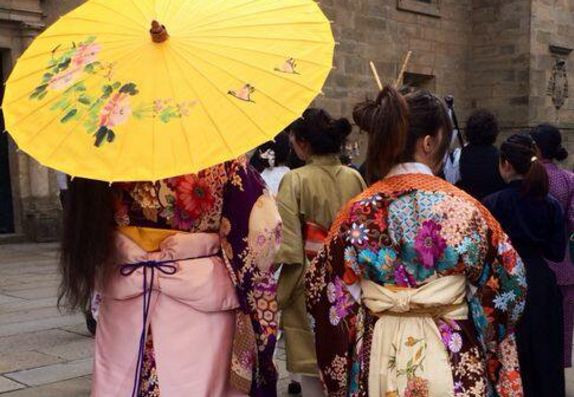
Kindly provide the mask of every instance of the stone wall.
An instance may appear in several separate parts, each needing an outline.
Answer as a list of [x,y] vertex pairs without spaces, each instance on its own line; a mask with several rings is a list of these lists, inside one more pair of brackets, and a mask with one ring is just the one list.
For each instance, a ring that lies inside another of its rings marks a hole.
[[485,108],[495,112],[499,118],[503,129],[519,129],[528,126],[529,89],[530,79],[529,71],[530,61],[530,24],[531,0],[506,0],[502,1],[484,0],[473,0],[471,18],[472,31],[469,42],[470,55],[466,86],[468,90],[472,108]]
[[375,63],[383,81],[389,84],[396,79],[405,56],[409,50],[413,50],[413,57],[407,72],[424,76],[434,76],[433,80],[428,80],[423,84],[441,95],[452,94],[456,96],[461,116],[465,116],[468,112],[470,101],[465,85],[467,80],[467,66],[469,51],[467,43],[470,33],[470,0],[441,0],[438,16],[427,15],[399,8],[400,0],[323,0],[320,4],[333,23],[333,28],[336,39],[339,43],[336,50],[335,67],[324,90],[326,95],[318,99],[317,104],[326,107],[335,114],[350,117],[353,105],[367,95],[376,96],[377,88],[369,68],[369,60]]
[[[563,91],[565,84],[563,72],[556,68],[557,62],[563,62],[566,75],[569,79],[570,97],[574,97],[574,54],[570,53],[574,48],[574,2],[570,0],[533,0],[532,7],[532,17],[530,72],[530,93],[529,124],[535,125],[541,122],[551,122],[558,125],[562,128],[570,152],[574,154],[574,98],[568,98]],[[570,158],[568,163],[573,166],[574,158]]]

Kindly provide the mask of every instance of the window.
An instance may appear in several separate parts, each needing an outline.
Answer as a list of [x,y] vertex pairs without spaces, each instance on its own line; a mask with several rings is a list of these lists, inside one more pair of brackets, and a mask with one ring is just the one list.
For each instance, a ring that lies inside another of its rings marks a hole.
[[431,91],[435,91],[436,86],[435,81],[435,75],[429,75],[416,73],[406,72],[404,76],[403,85],[415,88],[419,88],[426,89]]
[[399,10],[408,11],[429,16],[440,17],[440,0],[397,0],[397,7]]

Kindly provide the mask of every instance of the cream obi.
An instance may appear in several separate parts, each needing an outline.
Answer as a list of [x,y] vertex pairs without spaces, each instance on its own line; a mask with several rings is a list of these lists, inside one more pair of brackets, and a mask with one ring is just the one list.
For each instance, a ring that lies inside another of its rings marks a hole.
[[461,275],[438,278],[416,289],[382,286],[370,281],[361,281],[363,304],[378,318],[374,330],[371,350],[369,376],[369,396],[376,397],[403,396],[410,385],[427,382],[430,397],[443,397],[454,396],[454,387],[451,368],[447,351],[442,341],[436,320],[440,318],[448,320],[463,320],[468,318],[468,306],[466,300],[466,277]]

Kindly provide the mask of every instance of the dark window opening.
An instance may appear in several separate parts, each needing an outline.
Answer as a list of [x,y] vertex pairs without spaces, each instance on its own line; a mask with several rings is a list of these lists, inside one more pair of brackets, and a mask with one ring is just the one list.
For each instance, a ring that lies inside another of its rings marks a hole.
[[[11,177],[9,159],[9,145],[8,134],[1,132],[5,130],[4,116],[2,112],[0,112],[0,234],[14,233],[14,219],[12,195]],[[0,102],[2,101],[4,94],[4,84],[2,84],[0,88]],[[4,75],[1,62],[0,63],[0,75],[4,80]]]

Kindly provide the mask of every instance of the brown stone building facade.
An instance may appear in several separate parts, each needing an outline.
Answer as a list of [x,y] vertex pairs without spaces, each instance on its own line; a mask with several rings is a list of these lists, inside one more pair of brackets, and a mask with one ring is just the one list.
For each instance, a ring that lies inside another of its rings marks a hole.
[[[411,50],[413,55],[405,76],[405,83],[430,89],[441,95],[451,94],[455,96],[460,120],[464,119],[475,108],[489,108],[497,114],[504,129],[511,131],[525,129],[544,121],[558,124],[565,132],[570,148],[574,150],[574,100],[569,99],[569,79],[574,79],[574,1],[570,0],[321,0],[320,4],[332,22],[337,44],[335,67],[317,104],[325,107],[335,115],[349,116],[354,103],[368,95],[374,96],[377,90],[368,65],[373,60],[384,82],[392,82],[396,78],[406,53]],[[55,239],[59,232],[60,209],[57,197],[58,189],[54,174],[16,150],[4,133],[0,140],[0,234],[1,242],[19,236],[40,241]],[[30,41],[48,24],[84,0],[0,0],[0,49],[2,73],[6,79],[12,66]]]

